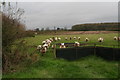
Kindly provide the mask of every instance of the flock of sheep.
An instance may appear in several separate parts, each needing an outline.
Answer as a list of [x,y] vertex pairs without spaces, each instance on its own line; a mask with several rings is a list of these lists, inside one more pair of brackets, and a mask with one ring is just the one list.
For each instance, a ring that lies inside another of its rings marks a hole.
[[[43,41],[42,40],[42,45],[39,45],[37,46],[37,50],[41,51],[39,52],[43,54],[42,55],[43,57],[44,53],[46,53],[46,52],[51,46],[53,49],[56,48],[56,45],[51,45],[52,42],[60,41],[62,39],[59,37],[53,37],[48,39],[47,39]],[[74,38],[71,37],[67,38],[69,37],[65,37],[65,40],[72,40],[72,39],[76,40],[76,39],[80,40],[80,37],[72,37]],[[80,43],[76,41],[75,40],[74,47],[79,47],[80,45]],[[65,44],[63,43],[61,43],[60,46],[60,48],[66,48]],[[104,40],[101,36],[99,39],[98,37],[98,42],[103,42]],[[120,41],[120,37],[116,37],[115,35],[114,40],[116,40]],[[88,42],[89,40],[89,38],[85,38],[85,42]]]

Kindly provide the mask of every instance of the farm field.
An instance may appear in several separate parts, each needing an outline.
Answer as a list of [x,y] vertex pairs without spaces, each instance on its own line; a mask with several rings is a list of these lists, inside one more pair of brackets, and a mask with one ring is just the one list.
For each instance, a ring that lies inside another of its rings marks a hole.
[[[75,61],[69,61],[62,59],[56,59],[51,48],[48,50],[44,56],[40,56],[42,55],[36,50],[36,46],[37,46],[42,43],[42,41],[48,38],[53,37],[61,37],[61,40],[56,42],[57,43],[73,43],[76,41],[80,42],[81,43],[95,43],[99,46],[114,47],[118,47],[118,42],[114,40],[113,39],[114,36],[118,36],[118,34],[116,33],[110,33],[104,34],[100,33],[102,34],[84,34],[62,35],[37,35],[34,37],[29,37],[21,39],[15,42],[16,44],[22,40],[24,39],[27,43],[26,44],[29,48],[27,52],[30,54],[39,54],[39,60],[31,65],[22,67],[20,67],[20,69],[15,72],[9,73],[10,74],[5,74],[4,73],[3,78],[117,78],[118,76],[118,70],[119,66],[118,65],[118,61],[107,61],[99,57],[93,56],[91,56],[85,57]],[[65,37],[75,37],[73,36],[80,37],[81,37],[81,40],[65,40]],[[100,43],[98,41],[99,36],[104,38],[104,42]],[[90,39],[90,41],[86,42],[84,41],[86,37]],[[117,46],[112,46],[115,45]]]
[[[41,42],[48,38],[53,37],[59,37],[62,39],[60,41],[54,42],[57,43],[75,43],[73,42],[77,41],[81,43],[89,43],[87,44],[92,43],[90,44],[94,43],[92,44],[96,43],[94,44],[103,46],[112,47],[116,47],[114,46],[115,44],[118,48],[117,44],[118,46],[118,41],[113,40],[114,35],[115,36],[118,36],[118,33],[112,33],[104,34],[100,33],[102,34],[81,34],[77,35],[79,34],[75,35],[77,34],[71,35],[38,35],[34,37],[29,38],[29,37],[24,39],[27,41],[27,45],[32,46],[36,46],[43,43]],[[79,39],[73,40],[75,39],[69,40],[65,40],[65,36],[66,37],[69,39],[71,37],[79,37],[82,39],[78,40]],[[100,37],[104,38],[104,42],[100,43],[99,41],[98,43],[98,38]],[[86,37],[90,39],[89,40],[88,42],[85,42],[85,39]]]

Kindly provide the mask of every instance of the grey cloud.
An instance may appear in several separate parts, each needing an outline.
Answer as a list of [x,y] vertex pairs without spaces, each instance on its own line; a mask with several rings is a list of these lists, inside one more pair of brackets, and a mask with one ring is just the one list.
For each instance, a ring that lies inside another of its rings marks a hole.
[[48,27],[53,28],[54,26],[59,27],[66,27],[71,28],[72,25],[77,24],[87,23],[102,22],[115,22],[117,21],[118,9],[118,3],[112,2],[94,2],[36,2],[33,3],[29,2],[22,2],[24,3],[20,3],[17,5],[25,10],[24,18],[25,17],[26,17],[26,21],[27,29],[35,29],[37,27],[41,28],[44,27]]

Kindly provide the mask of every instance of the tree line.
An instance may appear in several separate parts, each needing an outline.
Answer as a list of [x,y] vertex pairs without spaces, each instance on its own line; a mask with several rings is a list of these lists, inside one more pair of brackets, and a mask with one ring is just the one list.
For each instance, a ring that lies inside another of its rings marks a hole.
[[50,30],[48,26],[46,29],[42,28],[41,29],[41,30],[38,28],[35,29],[35,31],[40,31],[38,32],[43,31],[118,31],[120,30],[119,27],[120,29],[119,24],[120,23],[114,22],[110,22],[112,23],[94,23],[84,24],[80,24],[74,25],[70,28],[72,29],[68,29],[65,27],[63,28],[57,27],[54,29],[52,29]]
[[87,24],[81,24],[73,25],[71,29],[71,30],[78,31],[96,31],[100,30],[111,31],[119,31],[119,27],[117,26],[119,26],[117,22],[115,23],[93,23],[89,24],[91,23]]

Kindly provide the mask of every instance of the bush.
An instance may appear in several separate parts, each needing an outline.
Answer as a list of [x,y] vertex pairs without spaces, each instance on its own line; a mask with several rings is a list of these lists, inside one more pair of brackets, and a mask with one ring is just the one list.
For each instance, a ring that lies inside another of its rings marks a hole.
[[34,31],[30,30],[29,30],[25,32],[25,37],[35,37]]
[[[3,53],[2,57],[2,61],[3,73],[7,72],[11,72],[9,71],[14,70],[14,67],[12,66],[17,65],[28,60],[29,60],[33,61],[32,60],[33,55],[32,57],[28,52],[27,54],[27,49],[28,49],[30,48],[25,45],[27,43],[23,43],[25,42],[24,40],[17,44],[18,45],[14,45],[15,47],[15,49],[13,49],[13,46],[12,48],[14,42],[18,39],[26,36],[34,36],[33,33],[34,32],[26,31],[25,32],[25,28],[24,24],[23,24],[20,22],[21,16],[24,12],[25,11],[19,8],[15,10],[14,10],[15,8],[11,6],[11,5],[8,1],[8,4],[4,2],[3,4],[4,8],[3,6],[2,19],[2,55]],[[34,59],[33,62],[36,62],[34,61],[38,59]],[[35,58],[37,58],[36,56]]]
[[9,46],[12,45],[12,44],[15,40],[24,36],[24,33],[25,29],[24,25],[23,25],[12,19],[11,19],[5,15],[3,13],[2,18],[2,41],[3,45],[2,43],[3,50],[4,49],[8,50]]
[[3,73],[5,73],[12,72],[17,70],[16,65],[19,66],[17,65],[24,67],[24,66],[28,66],[33,63],[39,60],[39,55],[34,53],[31,54],[27,52],[29,48],[29,46],[26,46],[26,44],[25,40],[23,40],[19,43],[18,43],[15,45],[11,47],[12,52],[10,53],[6,52],[8,53],[4,53],[3,58]]

